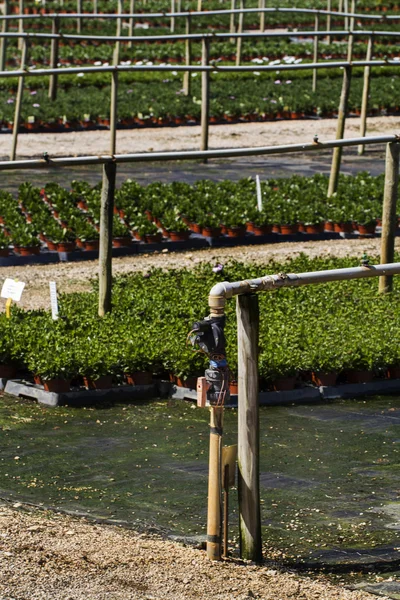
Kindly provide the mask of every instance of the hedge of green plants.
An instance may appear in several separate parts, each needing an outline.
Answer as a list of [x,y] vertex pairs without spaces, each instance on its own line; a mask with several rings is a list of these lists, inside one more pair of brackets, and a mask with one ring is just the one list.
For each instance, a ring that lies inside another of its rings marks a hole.
[[[60,320],[53,321],[49,312],[42,310],[26,311],[13,307],[11,320],[0,314],[0,365],[13,364],[33,375],[39,375],[45,380],[56,378],[74,379],[78,385],[81,375],[95,378],[112,373],[115,382],[122,382],[124,373],[148,371],[159,377],[177,376],[183,379],[201,374],[207,362],[206,358],[186,345],[186,338],[194,321],[207,315],[207,293],[216,282],[226,280],[234,281],[277,272],[300,272],[354,266],[360,263],[360,257],[345,259],[312,259],[302,256],[287,263],[270,263],[266,265],[247,265],[236,262],[226,264],[222,272],[214,273],[211,264],[204,264],[193,269],[167,270],[154,269],[148,272],[120,276],[115,279],[113,290],[113,311],[104,318],[97,317],[97,283],[93,284],[93,292],[62,295],[60,299]],[[261,319],[259,368],[263,388],[280,377],[309,373],[313,371],[326,372],[365,369],[384,377],[388,366],[400,365],[400,287],[396,278],[394,293],[379,296],[377,279],[319,285],[260,294]],[[228,359],[233,379],[237,373],[235,302],[229,301],[226,308],[227,320],[226,330]]]
[[[202,180],[193,185],[177,182],[171,184],[155,183],[144,186],[128,179],[116,192],[115,201],[117,213],[114,218],[114,237],[135,237],[142,240],[147,235],[161,233],[168,237],[171,232],[186,231],[207,228],[240,228],[250,223],[259,227],[270,225],[322,225],[322,231],[327,222],[339,224],[370,225],[374,227],[381,216],[384,181],[384,175],[373,177],[364,171],[355,176],[340,175],[337,193],[328,200],[327,195],[328,178],[322,174],[311,177],[293,176],[286,179],[271,179],[261,184],[263,207],[262,211],[257,211],[256,184],[251,177],[238,182],[226,181],[216,183],[208,180]],[[11,245],[19,247],[40,246],[39,238],[46,243],[83,242],[98,240],[99,234],[101,184],[91,187],[88,183],[74,181],[71,192],[54,183],[48,184],[41,190],[27,183],[20,185],[18,198],[14,198],[10,193],[0,191],[0,249],[7,249]]]

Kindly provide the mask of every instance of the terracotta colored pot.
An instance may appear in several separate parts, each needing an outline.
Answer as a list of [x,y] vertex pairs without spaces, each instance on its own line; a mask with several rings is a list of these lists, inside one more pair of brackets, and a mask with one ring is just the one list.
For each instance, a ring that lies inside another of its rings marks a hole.
[[40,375],[34,375],[34,383],[37,385],[43,385],[43,383],[42,379]]
[[325,221],[324,226],[325,231],[334,231],[334,223],[331,221]]
[[78,238],[75,241],[76,247],[80,248],[84,248],[84,245],[82,241]]
[[132,241],[132,239],[128,236],[123,236],[125,237],[121,237],[113,238],[113,247],[127,247],[131,245]]
[[305,227],[304,223],[300,222],[298,224],[298,232],[304,233],[305,231],[306,233],[306,225]]
[[307,225],[305,226],[306,232],[306,233],[311,234],[318,234],[323,233],[324,229],[324,223],[317,223],[319,224],[315,224]]
[[254,224],[253,229],[253,231],[256,236],[260,236],[270,234],[272,231],[272,225],[267,225],[269,224],[259,226]]
[[22,256],[26,256],[39,255],[40,253],[40,246],[26,247],[20,247],[14,246],[14,251],[18,254]]
[[230,390],[230,393],[233,394],[237,395],[238,393],[238,382],[234,381],[232,381],[229,386]]
[[187,231],[168,231],[168,236],[173,242],[184,241],[188,240],[189,236],[189,232]]
[[43,380],[43,384],[45,391],[57,393],[66,393],[70,391],[70,380],[62,379],[53,379],[51,380]]
[[145,237],[145,242],[148,243],[161,243],[162,239],[162,234],[158,232],[159,233],[153,234],[147,234],[143,237]]
[[0,249],[0,257],[8,257],[9,255],[9,249],[7,248],[2,248],[4,249]]
[[98,251],[99,249],[99,240],[89,240],[91,241],[87,241],[83,242],[83,246],[86,251]]
[[232,238],[237,238],[245,236],[246,230],[245,226],[239,226],[237,227],[228,227],[228,236]]
[[203,227],[202,230],[202,235],[206,237],[210,237],[215,238],[220,236],[222,232],[222,228],[220,227]]
[[125,373],[124,375],[126,382],[130,385],[150,385],[152,382],[152,373],[145,371],[138,371],[140,372],[135,372],[131,374]]
[[333,386],[335,385],[337,380],[338,374],[337,372],[331,372],[327,373],[321,372],[313,372],[312,375],[312,381],[318,386]]
[[102,376],[97,379],[93,379],[90,377],[83,377],[84,384],[86,388],[90,390],[97,389],[108,389],[112,388],[112,376],[106,375],[107,376]]
[[221,231],[223,235],[228,235],[228,227],[222,224],[221,225]]
[[246,231],[250,233],[252,233],[254,229],[254,223],[249,221],[249,222],[246,223]]
[[287,225],[289,224],[284,224],[280,226],[280,233],[283,235],[292,235],[297,233],[298,229],[298,225],[297,224],[293,224]]
[[275,233],[280,233],[281,231],[281,226],[277,224],[274,224],[272,227],[272,232]]
[[352,384],[363,383],[367,383],[373,381],[373,375],[372,371],[351,369],[346,371],[346,376],[347,382]]
[[190,225],[190,229],[195,233],[200,234],[202,233],[202,226],[196,223],[191,223]]
[[87,205],[85,201],[81,200],[80,200],[77,205],[79,209],[84,210],[82,211],[86,211],[87,209]]
[[75,248],[75,243],[71,241],[72,242],[66,242],[58,243],[56,246],[57,251],[59,252],[63,252],[67,253],[72,252]]
[[334,230],[335,232],[348,233],[352,233],[353,229],[352,224],[349,222],[335,222],[334,225]]
[[373,224],[364,225],[358,224],[358,230],[360,234],[361,235],[375,234],[376,225],[375,223],[371,223]]
[[274,381],[273,384],[273,389],[276,391],[290,391],[294,389],[296,382],[296,377],[294,376],[292,377],[280,378]]
[[175,381],[178,387],[182,387],[190,389],[196,389],[197,387],[197,377],[190,377],[186,379],[176,378],[175,377]]
[[11,365],[0,364],[0,379],[12,379],[16,376],[17,372],[17,368],[15,366]]

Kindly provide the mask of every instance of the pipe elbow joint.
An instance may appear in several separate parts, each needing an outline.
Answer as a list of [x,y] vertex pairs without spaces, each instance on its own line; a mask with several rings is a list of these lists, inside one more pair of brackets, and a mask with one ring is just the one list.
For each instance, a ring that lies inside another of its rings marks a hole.
[[227,299],[231,297],[232,295],[229,282],[221,282],[215,285],[214,285],[209,294],[209,306],[211,310],[211,316],[222,316],[224,313],[225,304]]

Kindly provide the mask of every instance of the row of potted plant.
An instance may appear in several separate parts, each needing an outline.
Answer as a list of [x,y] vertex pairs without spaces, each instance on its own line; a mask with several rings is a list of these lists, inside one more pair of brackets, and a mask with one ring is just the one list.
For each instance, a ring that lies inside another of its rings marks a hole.
[[[190,380],[203,373],[208,359],[186,345],[186,337],[194,321],[207,314],[207,294],[217,281],[248,279],[275,272],[302,272],[359,265],[360,257],[342,259],[324,258],[311,259],[301,256],[289,262],[248,265],[232,261],[213,271],[213,264],[206,263],[193,269],[158,270],[120,276],[115,279],[113,291],[113,311],[102,319],[97,316],[97,282],[93,283],[93,292],[61,295],[59,299],[61,319],[53,321],[49,312],[44,310],[26,311],[13,307],[11,320],[0,314],[0,378],[12,368],[17,369],[27,377],[39,377],[51,387],[51,381],[62,380],[66,388],[72,382],[78,385],[85,377],[87,387],[106,375],[121,383],[130,375],[134,383],[150,381],[150,375],[189,384]],[[391,377],[399,377],[395,369],[400,365],[400,321],[399,284],[396,278],[394,293],[387,295],[377,295],[377,281],[368,279],[317,286],[294,288],[260,296],[260,335],[259,374],[264,388],[288,386],[282,379],[313,377],[318,384],[334,381],[338,374],[347,381],[366,380],[373,375],[384,377],[389,368]],[[227,354],[233,380],[237,378],[237,364],[235,302],[227,302],[227,322],[226,326]],[[98,385],[111,385],[112,379],[100,381]]]

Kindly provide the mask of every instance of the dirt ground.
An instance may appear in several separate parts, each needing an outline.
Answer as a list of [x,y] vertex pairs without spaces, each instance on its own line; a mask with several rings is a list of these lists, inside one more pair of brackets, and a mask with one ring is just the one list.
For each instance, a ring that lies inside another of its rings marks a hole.
[[[291,242],[258,246],[241,246],[230,248],[208,249],[178,253],[157,253],[113,258],[113,274],[120,274],[138,271],[147,272],[151,267],[172,268],[192,267],[202,262],[206,262],[213,266],[218,263],[226,263],[229,259],[264,264],[271,260],[283,261],[304,252],[309,257],[324,256],[335,256],[339,257],[352,256],[362,256],[364,252],[372,256],[380,254],[380,238],[376,239],[313,241],[295,243]],[[1,267],[1,279],[8,277],[27,283],[19,306],[27,309],[50,308],[49,281],[55,281],[59,292],[90,291],[90,279],[97,276],[98,268],[98,261],[87,261],[44,265],[30,265],[22,267]],[[400,238],[396,238],[396,248],[400,250]],[[4,302],[0,302],[0,310],[4,310]]]
[[16,508],[0,505],[0,597],[4,600],[172,600],[208,599],[223,600],[256,598],[266,600],[371,600],[375,597],[360,591],[350,591],[341,586],[332,585],[320,578],[314,580],[291,573],[278,571],[272,563],[261,566],[241,563],[232,559],[217,563],[210,562],[203,551],[151,536],[121,529],[114,526],[90,524],[84,520],[41,511],[24,511],[17,503]]
[[[318,133],[320,141],[334,139],[336,130],[337,119],[305,119],[258,123],[245,123],[210,126],[210,136],[209,149],[275,145],[294,143],[312,142],[314,135]],[[17,158],[31,158],[39,156],[45,151],[51,156],[63,156],[94,155],[109,154],[109,131],[91,131],[86,132],[19,134]],[[176,128],[164,128],[121,130],[117,131],[117,154],[128,153],[200,149],[200,126],[181,126]],[[368,136],[400,133],[400,117],[370,117],[368,121]],[[347,119],[345,137],[359,137],[360,118]],[[11,145],[11,134],[1,134],[0,139],[0,156],[8,156]]]

